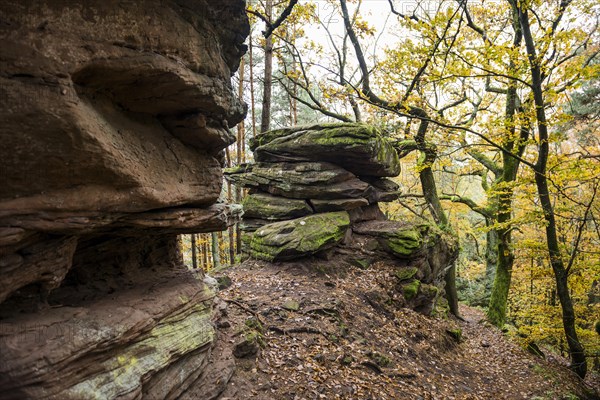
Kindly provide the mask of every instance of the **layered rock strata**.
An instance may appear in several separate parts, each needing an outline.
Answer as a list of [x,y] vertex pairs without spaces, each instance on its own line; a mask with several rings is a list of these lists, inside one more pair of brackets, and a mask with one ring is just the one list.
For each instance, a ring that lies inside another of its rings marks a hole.
[[443,275],[456,256],[456,245],[435,227],[428,225],[417,226],[386,219],[379,207],[379,203],[393,201],[400,195],[399,186],[388,178],[400,174],[400,163],[396,151],[377,128],[359,123],[342,123],[288,128],[262,133],[255,138],[251,146],[254,152],[255,163],[243,165],[226,171],[226,178],[235,184],[249,188],[249,194],[243,201],[244,215],[242,225],[246,253],[261,260],[277,262],[315,255],[324,258],[352,264],[365,268],[379,260],[397,264],[399,287],[409,306],[430,314],[443,293]]
[[214,294],[203,283],[201,274],[192,274],[182,265],[176,234],[224,230],[238,219],[240,209],[218,202],[222,184],[221,151],[235,140],[229,129],[244,117],[245,107],[231,89],[230,76],[237,69],[249,28],[242,0],[94,1],[5,1],[0,8],[0,119],[0,175],[0,399],[161,398],[204,397],[198,388],[214,386],[205,372],[215,334],[211,321]]

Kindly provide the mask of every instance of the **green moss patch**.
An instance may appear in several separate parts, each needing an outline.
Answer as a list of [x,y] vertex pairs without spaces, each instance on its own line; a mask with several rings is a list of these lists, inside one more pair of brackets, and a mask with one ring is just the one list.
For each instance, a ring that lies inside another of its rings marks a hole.
[[410,300],[416,297],[419,291],[420,285],[421,287],[421,283],[418,279],[414,279],[409,283],[405,284],[402,286],[403,294],[406,300]]
[[409,268],[404,268],[400,269],[395,272],[395,276],[401,281],[403,281],[411,279],[417,274],[418,270],[416,267],[407,267]]
[[268,261],[290,260],[314,254],[318,252],[332,247],[342,240],[350,224],[348,212],[336,212],[311,215],[306,217],[266,225],[259,229],[253,234],[250,244],[250,256]]
[[394,255],[402,258],[410,256],[420,249],[422,244],[422,238],[420,233],[416,230],[401,230],[388,234],[385,240],[387,246]]

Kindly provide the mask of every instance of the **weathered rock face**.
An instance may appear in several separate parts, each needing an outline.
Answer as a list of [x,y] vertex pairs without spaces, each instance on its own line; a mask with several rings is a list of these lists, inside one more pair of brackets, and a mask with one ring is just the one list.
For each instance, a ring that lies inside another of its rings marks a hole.
[[252,146],[257,161],[282,161],[299,160],[328,161],[336,164],[357,175],[363,176],[390,177],[397,176],[400,172],[400,163],[396,151],[377,128],[359,123],[341,123],[282,129],[268,132],[257,137]]
[[343,239],[350,224],[349,216],[346,211],[330,213],[321,213],[301,218],[269,224],[258,229],[254,233],[250,242],[250,250],[254,256],[269,261],[277,261],[293,259],[307,255],[311,255],[330,248],[336,245]]
[[429,315],[439,303],[443,303],[443,275],[456,256],[456,244],[434,226],[417,226],[386,220],[377,203],[396,200],[400,194],[398,185],[385,177],[398,175],[400,171],[398,156],[393,147],[377,129],[363,124],[347,124],[330,124],[282,129],[257,135],[252,145],[257,162],[226,171],[226,178],[239,185],[250,187],[253,192],[244,202],[243,240],[247,251],[252,257],[268,261],[284,261],[315,255],[328,259],[335,259],[363,268],[382,260],[398,266],[398,292],[403,294],[407,305]]
[[0,9],[0,118],[0,168],[3,177],[0,192],[0,399],[46,398],[184,398],[188,392],[204,398],[199,388],[213,387],[205,373],[215,332],[211,323],[213,295],[201,279],[184,269],[177,248],[177,233],[223,230],[238,218],[240,209],[217,202],[222,187],[221,151],[235,139],[228,129],[242,119],[246,108],[234,95],[229,80],[244,52],[248,26],[243,0],[97,1],[8,1]]

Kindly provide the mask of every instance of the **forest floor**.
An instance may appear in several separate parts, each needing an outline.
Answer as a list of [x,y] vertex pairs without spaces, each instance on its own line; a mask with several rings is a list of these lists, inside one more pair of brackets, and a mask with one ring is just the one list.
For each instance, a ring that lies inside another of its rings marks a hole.
[[392,266],[376,265],[367,270],[354,269],[339,271],[330,262],[314,261],[272,264],[249,261],[216,274],[230,278],[232,284],[220,292],[222,314],[216,322],[220,329],[220,343],[234,344],[237,355],[235,371],[221,399],[575,399],[597,399],[600,388],[600,376],[591,373],[584,383],[565,367],[566,361],[554,356],[541,357],[530,354],[485,321],[483,312],[463,305],[460,311],[464,319],[427,317],[405,308],[396,309],[392,305]]

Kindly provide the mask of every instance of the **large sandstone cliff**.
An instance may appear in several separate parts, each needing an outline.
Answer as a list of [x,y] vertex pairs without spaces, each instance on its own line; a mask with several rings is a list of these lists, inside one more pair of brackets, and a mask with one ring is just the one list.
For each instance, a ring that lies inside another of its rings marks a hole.
[[200,277],[183,269],[176,241],[176,233],[223,230],[237,219],[238,209],[218,202],[222,184],[221,151],[235,139],[228,129],[242,119],[246,109],[231,91],[230,78],[244,52],[248,27],[243,0],[98,1],[58,1],[8,0],[0,4],[0,143],[0,399],[158,398],[209,398],[219,392],[205,371],[215,333],[211,323],[213,296]]

